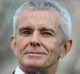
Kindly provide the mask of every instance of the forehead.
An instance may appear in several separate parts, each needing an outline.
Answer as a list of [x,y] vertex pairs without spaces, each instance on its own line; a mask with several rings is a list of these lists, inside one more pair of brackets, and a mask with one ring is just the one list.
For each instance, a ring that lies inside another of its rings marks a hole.
[[[46,24],[46,26],[51,26],[49,24],[57,24],[59,20],[59,13],[56,10],[26,10],[26,9],[24,9],[19,13],[19,15],[18,15],[18,19],[17,19],[17,26],[24,26],[24,24],[42,24],[42,25],[45,25]],[[26,26],[26,25],[25,26]],[[39,25],[38,25],[39,26]],[[41,25],[40,26],[41,26]]]

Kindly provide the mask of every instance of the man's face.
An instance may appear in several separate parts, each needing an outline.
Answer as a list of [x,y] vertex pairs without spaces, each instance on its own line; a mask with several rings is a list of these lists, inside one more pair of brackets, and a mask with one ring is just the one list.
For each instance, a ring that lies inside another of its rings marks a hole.
[[57,61],[60,55],[60,51],[62,47],[61,42],[61,35],[58,23],[59,19],[59,14],[55,11],[46,11],[48,10],[42,11],[38,10],[34,11],[23,10],[19,15],[17,22],[17,26],[16,31],[17,32],[15,37],[13,38],[12,43],[12,48],[15,54],[18,58],[20,66],[23,66],[37,68],[45,68],[51,66],[52,64],[54,65]]

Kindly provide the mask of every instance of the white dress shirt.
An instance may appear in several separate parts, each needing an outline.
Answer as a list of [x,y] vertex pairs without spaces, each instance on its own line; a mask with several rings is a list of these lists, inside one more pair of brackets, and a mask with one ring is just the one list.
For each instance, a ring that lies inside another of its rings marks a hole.
[[15,71],[15,74],[25,74],[18,66]]

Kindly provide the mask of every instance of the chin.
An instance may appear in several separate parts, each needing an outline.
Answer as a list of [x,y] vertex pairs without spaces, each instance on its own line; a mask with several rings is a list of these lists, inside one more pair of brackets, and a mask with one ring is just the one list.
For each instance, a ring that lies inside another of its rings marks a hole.
[[[42,56],[36,56],[28,55],[30,56],[25,56],[23,59],[23,64],[25,64],[27,66],[38,67],[43,66],[46,62],[47,60],[48,59]],[[22,60],[21,59],[21,61],[22,61]]]
[[38,68],[42,68],[43,67],[45,62],[42,60],[31,60],[27,59],[23,61],[24,66],[29,67],[34,69]]

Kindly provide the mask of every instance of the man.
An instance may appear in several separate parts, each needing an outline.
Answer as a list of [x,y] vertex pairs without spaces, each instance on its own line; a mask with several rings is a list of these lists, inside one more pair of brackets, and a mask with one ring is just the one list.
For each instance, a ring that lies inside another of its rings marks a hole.
[[13,23],[13,34],[11,38],[11,47],[14,53],[18,59],[19,64],[14,73],[15,74],[55,74],[57,69],[58,63],[60,58],[63,58],[69,51],[72,45],[72,41],[70,37],[71,35],[71,20],[69,15],[67,11],[58,4],[52,0],[27,0],[26,3],[25,3],[17,10],[15,16],[14,14]]

